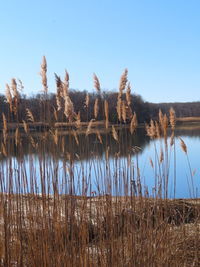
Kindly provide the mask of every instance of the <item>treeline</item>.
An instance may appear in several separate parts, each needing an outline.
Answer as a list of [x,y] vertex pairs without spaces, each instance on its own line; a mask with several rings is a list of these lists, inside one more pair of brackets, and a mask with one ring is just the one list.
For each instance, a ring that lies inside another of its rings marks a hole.
[[[0,94],[0,106],[1,110],[0,112],[4,114],[8,122],[20,122],[30,120],[30,115],[27,110],[31,111],[33,118],[35,122],[54,122],[55,120],[59,122],[67,122],[68,120],[65,114],[65,103],[60,103],[60,107],[58,109],[58,103],[57,94],[40,94],[28,98],[24,95],[19,95],[17,103],[13,103],[13,107],[17,105],[16,109],[11,109],[6,96]],[[108,105],[109,121],[112,123],[119,123],[119,118],[117,108],[118,98],[119,94],[116,92],[102,92],[101,94],[95,93],[89,93],[86,91],[69,90],[69,97],[73,104],[74,111],[77,115],[79,112],[81,121],[89,121],[95,117],[95,102],[98,98],[98,113],[95,120],[104,120],[105,118],[104,104],[106,99]],[[163,113],[168,113],[170,106],[174,108],[177,117],[200,116],[200,102],[174,103],[161,103],[157,104],[144,101],[140,95],[130,95],[130,108],[132,113],[136,112],[138,123],[148,122],[151,118],[156,119],[158,115],[159,109],[161,109]],[[0,115],[0,122],[4,119]],[[129,122],[129,117],[127,116],[126,122]],[[123,119],[121,123],[124,123]],[[122,100],[123,102],[123,95]]]

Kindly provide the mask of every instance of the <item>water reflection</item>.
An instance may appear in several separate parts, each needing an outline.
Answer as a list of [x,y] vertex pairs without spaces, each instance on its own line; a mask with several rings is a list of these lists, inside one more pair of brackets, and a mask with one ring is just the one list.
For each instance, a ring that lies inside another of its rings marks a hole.
[[[9,191],[12,183],[12,190],[16,192],[38,192],[47,191],[51,193],[57,190],[61,193],[90,194],[95,192],[99,194],[111,193],[115,195],[120,195],[133,193],[136,194],[147,192],[150,196],[154,196],[159,191],[159,185],[163,190],[164,184],[159,184],[159,180],[167,173],[169,174],[168,197],[188,198],[190,197],[199,196],[199,189],[200,184],[198,155],[200,146],[200,129],[196,128],[183,129],[178,128],[175,133],[175,149],[169,145],[168,150],[168,157],[169,163],[166,171],[166,162],[159,164],[160,149],[166,150],[161,140],[150,140],[146,135],[144,128],[139,128],[133,136],[125,127],[118,131],[119,142],[115,141],[109,132],[101,131],[101,141],[96,132],[87,136],[81,134],[76,137],[68,132],[61,132],[55,140],[55,133],[45,134],[41,134],[21,135],[21,145],[16,145],[14,134],[8,136],[8,140],[6,148],[7,156],[2,153],[0,157],[1,165],[1,191]],[[188,148],[188,157],[181,150],[178,137],[182,137]],[[139,192],[138,182],[142,185],[143,189]]]

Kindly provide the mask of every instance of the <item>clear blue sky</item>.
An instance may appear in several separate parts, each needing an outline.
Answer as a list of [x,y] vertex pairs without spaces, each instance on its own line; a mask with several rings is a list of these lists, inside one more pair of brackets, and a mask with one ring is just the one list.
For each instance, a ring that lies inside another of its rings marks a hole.
[[48,82],[50,91],[55,92],[54,72],[63,77],[66,68],[70,75],[70,88],[93,91],[93,71],[98,75],[102,88],[111,90],[118,89],[120,76],[126,66],[129,71],[129,79],[132,85],[132,91],[141,95],[145,100],[155,102],[186,101],[195,101],[200,100],[200,0],[91,0],[47,0],[36,0],[32,1],[22,0],[8,0],[0,2],[0,93],[5,93],[5,84],[10,82],[12,77],[20,78],[23,82],[25,87],[24,92],[29,94],[39,92],[42,88],[39,73],[42,56],[46,55],[48,66]]

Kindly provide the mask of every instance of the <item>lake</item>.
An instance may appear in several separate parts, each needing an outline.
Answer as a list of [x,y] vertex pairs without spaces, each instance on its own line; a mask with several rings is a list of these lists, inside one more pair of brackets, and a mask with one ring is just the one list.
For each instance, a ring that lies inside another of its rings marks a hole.
[[[147,136],[144,128],[137,129],[136,133],[131,135],[128,129],[124,127],[117,130],[119,141],[114,140],[111,133],[101,129],[86,136],[83,134],[70,134],[64,131],[60,132],[42,133],[21,134],[20,141],[16,141],[15,135],[9,135],[5,148],[6,152],[3,152],[3,146],[0,161],[1,192],[28,193],[38,193],[53,194],[51,193],[86,195],[90,196],[107,194],[120,195],[129,195],[164,196],[171,198],[184,198],[199,197],[200,191],[199,159],[200,143],[200,128],[177,128],[175,132],[175,143],[172,147],[170,144],[170,132],[167,141],[167,147],[163,139],[152,140]],[[187,146],[187,154],[181,149],[180,142],[181,137]]]

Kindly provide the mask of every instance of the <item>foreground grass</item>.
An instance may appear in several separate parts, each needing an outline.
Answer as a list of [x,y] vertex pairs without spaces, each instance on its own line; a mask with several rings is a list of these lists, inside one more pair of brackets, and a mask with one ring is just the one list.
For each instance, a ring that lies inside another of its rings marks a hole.
[[200,200],[168,200],[134,197],[112,197],[108,195],[99,197],[80,197],[65,195],[59,196],[29,195],[1,194],[0,215],[0,257],[2,266],[119,266],[182,266],[197,266],[200,261],[200,245],[199,230]]

